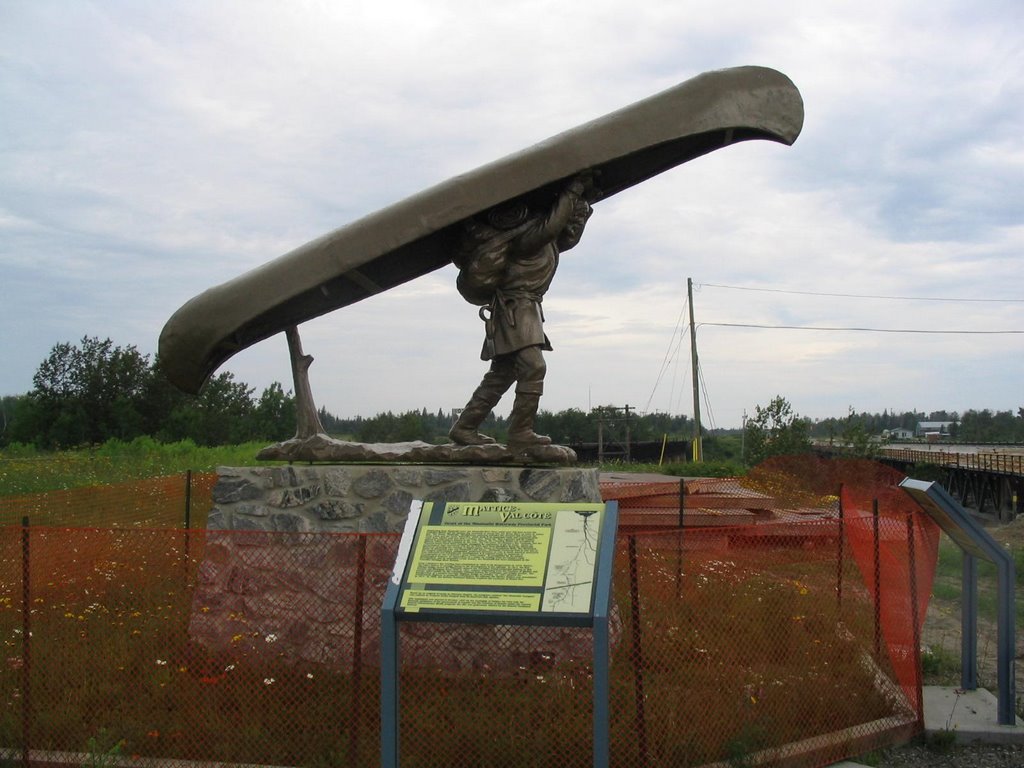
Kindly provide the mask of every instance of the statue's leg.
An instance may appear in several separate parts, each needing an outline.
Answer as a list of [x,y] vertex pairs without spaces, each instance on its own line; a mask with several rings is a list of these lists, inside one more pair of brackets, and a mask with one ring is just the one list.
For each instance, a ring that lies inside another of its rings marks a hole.
[[541,396],[543,392],[543,382],[546,371],[546,365],[541,347],[535,346],[518,351],[516,363],[516,395],[510,415],[508,438],[509,449],[519,449],[532,446],[551,444],[551,437],[536,434],[533,430]]
[[514,356],[506,355],[493,359],[490,368],[462,411],[458,419],[449,432],[450,439],[458,445],[481,445],[495,443],[494,439],[476,431],[515,380],[516,370]]

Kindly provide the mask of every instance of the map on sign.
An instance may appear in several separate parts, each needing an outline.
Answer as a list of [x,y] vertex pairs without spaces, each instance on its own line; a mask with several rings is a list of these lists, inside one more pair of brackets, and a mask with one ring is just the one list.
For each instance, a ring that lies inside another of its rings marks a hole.
[[605,505],[597,503],[544,504],[534,503],[416,503],[411,511],[395,574],[401,579],[398,609],[404,612],[504,612],[556,614],[588,614],[592,609],[600,539],[605,516]]

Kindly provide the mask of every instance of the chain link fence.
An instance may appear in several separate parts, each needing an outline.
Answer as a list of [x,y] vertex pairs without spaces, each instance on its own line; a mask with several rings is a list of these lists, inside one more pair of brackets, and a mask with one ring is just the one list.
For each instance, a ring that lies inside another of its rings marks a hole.
[[195,473],[188,472],[122,483],[73,488],[66,490],[11,496],[0,496],[0,526],[20,525],[26,516],[32,526],[99,527],[187,527],[203,528],[206,524],[206,516],[212,504],[212,489],[218,476],[214,472]]
[[[377,766],[380,759],[379,696],[380,605],[398,545],[398,535],[209,531],[186,528],[176,528],[9,526],[0,530],[0,745],[7,760],[92,765],[168,765],[188,761],[273,766]],[[822,765],[907,737],[920,728],[919,633],[935,558],[932,528],[885,486],[844,490],[841,515],[735,526],[622,531],[616,544],[611,678],[612,764],[617,766]],[[401,623],[400,734],[403,766],[583,766],[592,764],[592,637],[589,629],[488,625]]]

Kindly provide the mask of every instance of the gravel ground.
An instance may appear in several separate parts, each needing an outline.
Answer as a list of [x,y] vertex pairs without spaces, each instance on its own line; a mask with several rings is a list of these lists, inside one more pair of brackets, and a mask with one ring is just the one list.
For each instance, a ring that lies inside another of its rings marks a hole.
[[954,745],[945,751],[914,744],[859,758],[863,763],[878,768],[1024,768],[1024,744],[1004,745]]

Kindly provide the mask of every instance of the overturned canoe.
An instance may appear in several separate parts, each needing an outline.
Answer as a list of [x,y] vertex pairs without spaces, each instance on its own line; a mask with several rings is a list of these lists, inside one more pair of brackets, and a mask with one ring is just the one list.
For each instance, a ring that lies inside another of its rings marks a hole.
[[803,104],[798,90],[784,74],[762,67],[740,67],[705,73],[658,94],[430,188],[325,235],[232,280],[208,290],[187,302],[167,321],[159,340],[159,360],[171,383],[192,394],[233,354],[292,326],[417,278],[448,264],[463,220],[518,196],[551,195],[567,179],[589,168],[597,172],[602,199],[703,154],[742,141],[761,138],[792,145],[803,124]]

